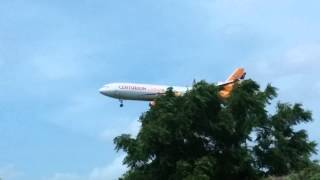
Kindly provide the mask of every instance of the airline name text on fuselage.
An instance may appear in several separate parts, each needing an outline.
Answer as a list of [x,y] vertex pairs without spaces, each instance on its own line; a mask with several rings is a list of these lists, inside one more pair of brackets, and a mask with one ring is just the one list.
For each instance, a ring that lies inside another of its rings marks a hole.
[[164,93],[166,90],[167,89],[155,87],[149,87],[147,88],[142,86],[126,85],[119,85],[118,88],[122,90],[131,90],[142,91],[151,92]]
[[144,87],[135,86],[127,85],[119,85],[119,89],[134,90],[146,91],[147,89]]

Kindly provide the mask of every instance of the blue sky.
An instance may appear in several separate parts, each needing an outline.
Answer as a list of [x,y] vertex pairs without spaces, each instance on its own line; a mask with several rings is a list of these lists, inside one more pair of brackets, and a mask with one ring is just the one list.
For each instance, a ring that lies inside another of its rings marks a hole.
[[105,83],[118,81],[167,84],[172,85],[190,85],[194,78],[214,82],[224,80],[235,67],[242,66],[246,68],[249,78],[253,78],[263,86],[269,82],[279,88],[279,100],[291,102],[301,102],[314,113],[314,123],[302,126],[310,132],[310,138],[320,143],[318,133],[320,125],[319,118],[320,81],[318,80],[320,65],[320,24],[319,1],[277,0],[164,0],[160,1],[140,0],[105,1],[99,0],[71,0],[67,1],[29,0],[1,0],[0,5],[0,162],[0,176],[7,180],[91,180],[114,179],[126,170],[121,164],[123,154],[114,152],[113,137],[123,133],[135,133],[139,130],[138,116],[149,108],[146,102],[125,102],[125,108],[119,109],[117,101],[100,95],[97,89]]

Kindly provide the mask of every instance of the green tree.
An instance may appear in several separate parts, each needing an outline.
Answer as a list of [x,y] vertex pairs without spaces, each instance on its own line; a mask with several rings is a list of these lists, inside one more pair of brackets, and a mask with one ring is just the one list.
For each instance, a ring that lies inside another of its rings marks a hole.
[[127,155],[124,162],[130,169],[120,178],[126,180],[135,179],[142,180],[153,179],[158,180],[169,179],[203,180],[218,179],[258,179],[264,176],[286,174],[293,171],[298,171],[313,164],[309,159],[310,155],[315,152],[315,143],[308,140],[306,132],[302,130],[297,131],[292,127],[302,122],[310,122],[312,113],[304,110],[299,103],[294,105],[279,103],[275,114],[269,114],[266,108],[276,96],[276,89],[269,84],[262,92],[257,83],[251,80],[245,80],[235,88],[230,98],[224,100],[218,97],[219,87],[202,81],[194,85],[192,89],[183,96],[175,96],[173,89],[168,89],[166,95],[156,100],[156,105],[140,117],[142,125],[136,139],[125,133],[115,138],[116,149],[125,151]]
[[302,105],[297,103],[293,105],[285,103],[277,103],[277,112],[268,119],[263,126],[259,127],[259,131],[257,134],[257,140],[258,144],[253,148],[258,158],[258,165],[260,169],[268,169],[265,172],[266,175],[286,175],[293,171],[299,171],[313,164],[309,159],[310,155],[315,152],[316,142],[309,142],[307,134],[305,130],[295,130],[294,126],[302,122],[307,122],[311,121],[311,112],[303,110]]

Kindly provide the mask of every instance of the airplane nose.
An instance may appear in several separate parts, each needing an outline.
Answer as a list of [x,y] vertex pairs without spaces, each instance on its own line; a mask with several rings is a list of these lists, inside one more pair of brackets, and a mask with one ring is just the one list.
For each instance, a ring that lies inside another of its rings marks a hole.
[[107,89],[103,87],[99,89],[99,92],[104,95],[107,95]]

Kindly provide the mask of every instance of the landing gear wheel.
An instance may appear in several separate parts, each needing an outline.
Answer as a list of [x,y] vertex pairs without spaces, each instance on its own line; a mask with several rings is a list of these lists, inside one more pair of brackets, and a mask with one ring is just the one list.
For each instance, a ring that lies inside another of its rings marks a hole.
[[119,102],[120,100],[120,107],[121,107],[125,106],[123,104],[123,100],[120,99]]

